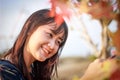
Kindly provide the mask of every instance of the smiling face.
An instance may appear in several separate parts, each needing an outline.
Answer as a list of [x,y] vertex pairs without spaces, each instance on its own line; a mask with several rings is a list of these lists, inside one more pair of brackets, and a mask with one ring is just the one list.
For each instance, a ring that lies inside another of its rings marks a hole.
[[32,34],[30,37],[26,46],[27,52],[31,54],[32,55],[34,60],[43,61],[44,61],[49,58],[56,54],[59,48],[61,43],[62,43],[64,39],[63,38],[64,32],[64,28],[62,29],[57,33],[53,32],[57,29],[58,29],[57,25],[56,27],[54,23],[51,23],[51,24],[39,26]]

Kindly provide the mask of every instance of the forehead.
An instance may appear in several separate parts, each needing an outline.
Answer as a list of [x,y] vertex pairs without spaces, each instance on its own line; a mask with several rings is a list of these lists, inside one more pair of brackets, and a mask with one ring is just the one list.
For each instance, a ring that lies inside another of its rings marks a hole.
[[48,26],[50,28],[54,30],[58,30],[56,29],[60,28],[60,26],[56,26],[58,25],[54,22],[53,23],[49,23]]
[[65,30],[63,26],[57,26],[56,23],[51,23],[47,25],[49,26],[48,27],[54,34],[58,34],[65,33]]

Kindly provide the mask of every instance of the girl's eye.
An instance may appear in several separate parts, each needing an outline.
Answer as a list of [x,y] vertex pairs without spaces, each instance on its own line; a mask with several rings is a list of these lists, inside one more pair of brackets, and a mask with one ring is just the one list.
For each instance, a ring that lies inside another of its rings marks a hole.
[[52,33],[47,33],[48,37],[52,38],[53,37]]
[[55,42],[58,44],[59,45],[63,42],[59,40]]

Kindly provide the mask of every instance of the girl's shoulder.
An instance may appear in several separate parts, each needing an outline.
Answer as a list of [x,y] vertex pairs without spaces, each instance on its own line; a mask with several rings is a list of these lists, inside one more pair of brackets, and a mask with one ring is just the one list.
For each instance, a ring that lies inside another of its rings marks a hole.
[[10,61],[6,60],[0,60],[0,79],[3,80],[25,80],[22,75],[21,73],[16,66],[11,63]]

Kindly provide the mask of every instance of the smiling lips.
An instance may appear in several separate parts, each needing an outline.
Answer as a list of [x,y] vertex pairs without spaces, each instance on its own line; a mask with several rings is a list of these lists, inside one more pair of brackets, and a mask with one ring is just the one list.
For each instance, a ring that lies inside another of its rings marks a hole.
[[43,55],[46,57],[48,57],[50,53],[50,50],[46,49],[48,48],[42,47]]

